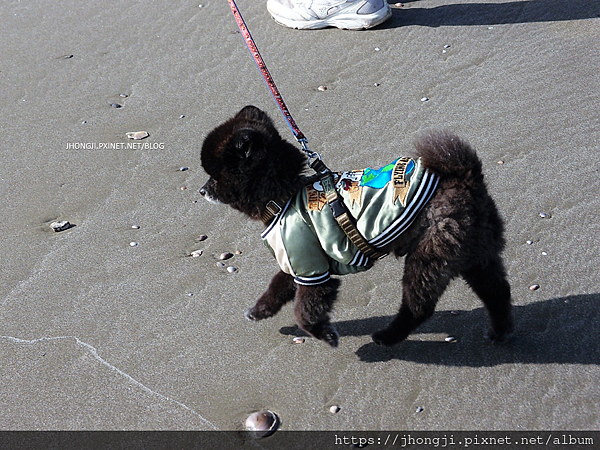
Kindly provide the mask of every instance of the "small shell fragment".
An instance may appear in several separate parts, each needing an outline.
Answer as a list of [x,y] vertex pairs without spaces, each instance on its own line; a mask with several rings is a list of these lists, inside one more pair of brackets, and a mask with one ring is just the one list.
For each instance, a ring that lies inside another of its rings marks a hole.
[[452,336],[449,336],[445,338],[445,342],[450,343],[456,343],[457,341],[457,339],[456,338]]
[[420,406],[418,408],[417,406],[416,412],[419,413],[423,412],[424,410],[424,408]]
[[219,257],[219,259],[223,260],[227,260],[233,257],[234,255],[230,252],[223,252]]
[[327,89],[327,87],[322,85],[318,87],[317,90],[320,91],[326,91]]
[[230,267],[227,267],[227,272],[232,273],[236,272],[237,270],[237,268],[232,266],[228,266]]
[[141,140],[147,138],[149,135],[149,133],[145,131],[138,131],[134,132],[127,132],[126,134],[127,138],[137,140]]
[[542,212],[538,215],[542,218],[551,218],[551,214],[543,212]]
[[195,250],[190,253],[190,256],[195,258],[201,256],[203,252],[202,250]]
[[532,240],[527,240],[526,243],[527,245],[531,245],[535,242]]
[[256,437],[263,438],[268,436],[275,432],[279,424],[279,420],[276,414],[269,410],[264,410],[253,413],[246,419],[245,424],[246,429],[254,433]]
[[140,229],[140,226],[138,225],[132,225],[131,228],[134,229]]
[[68,229],[72,227],[73,226],[70,222],[66,221],[55,221],[50,224],[50,227],[56,232],[60,232]]
[[206,235],[200,235],[196,240],[197,242],[201,242],[207,239],[209,237]]
[[529,290],[534,291],[539,289],[541,287],[537,284],[533,284],[529,286]]
[[293,343],[296,344],[300,344],[305,342],[305,338],[300,336],[298,336],[293,338]]
[[130,245],[132,247],[134,247],[138,245],[138,243],[136,242],[130,242],[129,246]]
[[425,102],[429,101],[429,98],[427,97],[422,97],[421,100],[421,102]]
[[337,405],[332,405],[329,409],[332,414],[336,414],[337,413],[340,411],[340,407]]

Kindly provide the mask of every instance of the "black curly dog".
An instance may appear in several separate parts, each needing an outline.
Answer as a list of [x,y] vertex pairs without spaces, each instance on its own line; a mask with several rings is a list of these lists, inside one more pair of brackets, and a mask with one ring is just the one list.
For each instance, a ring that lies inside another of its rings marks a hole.
[[[398,257],[406,255],[402,286],[402,303],[398,313],[388,326],[372,335],[377,344],[391,346],[401,341],[433,314],[438,300],[452,279],[461,275],[485,305],[492,323],[487,337],[496,342],[505,341],[513,330],[510,288],[501,256],[505,243],[503,236],[503,223],[493,200],[488,193],[484,180],[481,163],[475,152],[467,143],[448,133],[429,134],[418,142],[413,156],[421,158],[426,168],[439,176],[440,182],[433,196],[407,231],[385,249]],[[297,192],[306,185],[306,157],[297,147],[282,139],[270,118],[258,108],[247,106],[236,115],[210,132],[203,144],[200,162],[210,178],[200,191],[207,200],[224,203],[259,221],[268,202]],[[295,300],[294,312],[297,323],[305,331],[334,347],[338,346],[338,334],[330,322],[330,315],[340,282],[337,278],[314,286],[296,284],[292,276],[281,271],[273,277],[267,290],[246,313],[246,318],[257,321],[273,316],[289,301]]]

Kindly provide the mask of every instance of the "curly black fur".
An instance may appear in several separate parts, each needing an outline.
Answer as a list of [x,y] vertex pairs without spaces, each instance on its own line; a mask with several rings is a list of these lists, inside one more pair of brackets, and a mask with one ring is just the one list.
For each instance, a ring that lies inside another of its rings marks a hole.
[[[385,250],[406,257],[402,285],[402,302],[399,312],[386,328],[373,334],[373,340],[380,345],[392,345],[401,341],[433,314],[438,300],[452,278],[462,276],[487,308],[492,323],[488,337],[497,343],[506,340],[513,330],[511,295],[501,255],[504,245],[502,220],[484,182],[481,162],[472,147],[451,133],[441,132],[429,134],[415,144],[414,156],[422,158],[425,167],[440,176],[440,183],[434,195],[408,230]],[[255,219],[260,219],[269,200],[284,197],[302,188],[305,157],[299,149],[282,139],[267,115],[255,107],[247,106],[234,117],[218,127],[207,136],[202,148],[202,165],[211,178],[200,191],[209,199],[228,204]],[[334,347],[338,345],[338,334],[330,323],[329,314],[336,298],[339,280],[332,280],[317,286],[296,285],[291,276],[280,271],[272,280],[267,290],[246,313],[248,320],[259,320],[273,316],[285,303],[294,300],[296,321],[301,328]]]

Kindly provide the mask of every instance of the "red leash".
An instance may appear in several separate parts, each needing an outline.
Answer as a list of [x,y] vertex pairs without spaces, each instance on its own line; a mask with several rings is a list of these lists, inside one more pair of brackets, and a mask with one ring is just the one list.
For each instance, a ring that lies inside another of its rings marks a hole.
[[309,158],[309,165],[311,159],[321,159],[320,155],[316,152],[311,151],[307,146],[308,141],[295,122],[284,101],[254,41],[242,16],[234,0],[228,0],[230,6],[239,28],[249,50],[257,65],[257,66],[263,77],[286,121],[296,139],[302,146]]

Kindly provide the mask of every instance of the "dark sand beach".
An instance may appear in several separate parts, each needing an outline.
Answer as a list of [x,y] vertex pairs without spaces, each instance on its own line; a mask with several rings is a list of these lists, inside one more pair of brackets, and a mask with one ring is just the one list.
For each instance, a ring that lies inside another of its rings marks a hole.
[[[247,322],[242,314],[261,294],[278,267],[260,240],[261,225],[228,208],[206,203],[197,191],[206,180],[198,154],[206,133],[249,103],[268,111],[285,137],[293,140],[246,48],[226,0],[160,2],[7,0],[0,5],[2,53],[0,72],[2,231],[0,238],[0,430],[241,430],[248,414],[265,407],[279,414],[282,431],[489,430],[600,430],[600,246],[600,148],[600,58],[600,4],[593,0],[417,0],[393,8],[393,19],[372,30],[355,33],[336,29],[301,31],[282,28],[271,19],[263,1],[239,0],[239,7],[298,125],[329,166],[337,170],[379,167],[408,152],[417,137],[428,130],[448,129],[465,138],[479,151],[489,188],[505,220],[507,244],[504,254],[515,305],[516,334],[508,345],[494,346],[483,338],[489,323],[481,302],[460,279],[453,282],[439,303],[435,316],[401,345],[382,349],[371,342],[370,334],[385,325],[399,308],[402,263],[388,256],[373,271],[345,278],[333,317],[341,336],[337,350],[311,338],[298,345],[291,340],[298,334],[289,305],[274,318],[258,323]],[[76,226],[61,232],[51,231],[50,222],[65,219]],[[149,138],[131,141],[125,133],[144,130]],[[218,268],[220,253],[241,251]]]

